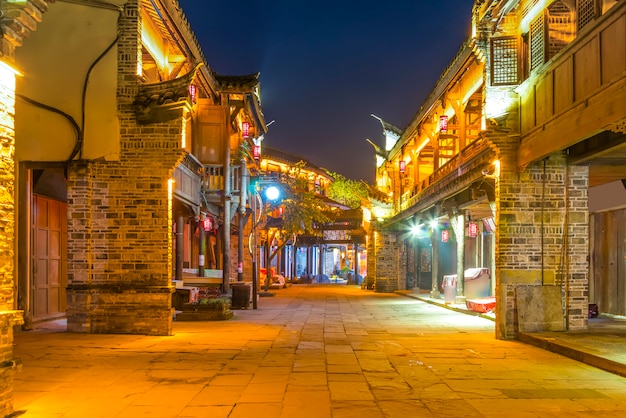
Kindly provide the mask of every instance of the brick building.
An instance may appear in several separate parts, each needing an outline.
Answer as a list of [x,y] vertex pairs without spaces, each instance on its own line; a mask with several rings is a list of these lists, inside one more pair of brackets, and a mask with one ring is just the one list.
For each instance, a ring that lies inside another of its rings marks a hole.
[[[0,417],[11,414],[12,375],[19,366],[12,354],[13,326],[23,323],[27,329],[32,322],[66,316],[69,332],[172,334],[172,278],[185,268],[195,268],[199,276],[208,253],[203,242],[212,243],[212,268],[223,279],[222,288],[227,292],[232,254],[237,254],[236,242],[231,243],[231,224],[237,224],[237,208],[243,199],[241,180],[254,161],[249,152],[255,139],[267,130],[261,109],[258,73],[244,76],[220,76],[211,69],[175,0],[54,1],[53,0],[0,1],[3,16],[0,66],[2,115],[2,282],[2,391]],[[205,218],[213,222],[211,228],[196,235]]]
[[[615,290],[624,288],[626,273],[616,265],[623,255],[623,247],[604,233],[622,214],[617,208],[625,202],[594,206],[594,210],[613,214],[589,213],[590,197],[598,186],[614,184],[623,196],[626,102],[623,90],[626,71],[626,2],[610,0],[547,1],[475,0],[471,20],[472,33],[443,72],[432,92],[403,131],[382,121],[385,147],[377,147],[376,189],[392,198],[390,213],[380,215],[378,224],[370,231],[370,274],[375,280],[392,281],[397,289],[412,286],[439,298],[445,277],[457,277],[457,302],[488,295],[496,299],[496,337],[513,338],[519,329],[586,329],[589,303],[599,303],[601,312],[625,315],[626,294]],[[489,283],[477,293],[471,272],[489,272]],[[596,220],[590,239],[590,216]]]

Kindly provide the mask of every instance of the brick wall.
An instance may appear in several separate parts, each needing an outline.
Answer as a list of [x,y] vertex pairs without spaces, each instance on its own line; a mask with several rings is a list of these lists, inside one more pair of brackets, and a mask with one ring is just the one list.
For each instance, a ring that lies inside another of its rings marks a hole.
[[118,162],[94,161],[73,164],[68,173],[68,301],[67,314],[69,331],[100,333],[129,333],[163,335],[171,334],[172,320],[171,297],[172,242],[171,196],[167,185],[174,168],[182,159],[181,138],[183,126],[182,115],[168,122],[137,125],[132,104],[138,89],[137,62],[140,46],[140,3],[135,0],[127,3],[120,21],[118,97],[121,154]]
[[588,210],[587,206],[588,168],[568,166],[564,155],[554,155],[543,161],[533,164],[519,173],[503,165],[496,198],[498,207],[497,232],[497,244],[498,307],[497,336],[501,338],[514,338],[517,327],[517,311],[515,303],[515,288],[520,285],[557,286],[561,287],[565,308],[565,320],[570,329],[587,328],[588,262]]
[[[15,138],[14,122],[15,116],[15,75],[3,67],[0,77],[0,278],[0,416],[4,417],[13,415],[13,375],[20,370],[20,360],[14,358],[13,349],[14,336],[13,332],[14,326],[23,323],[23,312],[15,310],[15,256],[14,252],[15,240],[15,187],[14,160]],[[0,27],[2,35],[0,39],[0,54],[2,61],[11,64],[14,58],[14,52],[42,19],[42,15],[47,11],[47,4],[41,0],[30,0],[17,4],[0,2],[3,17]]]

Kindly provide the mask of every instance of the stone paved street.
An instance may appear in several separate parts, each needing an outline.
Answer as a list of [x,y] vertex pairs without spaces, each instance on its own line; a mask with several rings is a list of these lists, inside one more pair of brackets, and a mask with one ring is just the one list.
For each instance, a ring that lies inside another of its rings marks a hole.
[[260,298],[258,310],[236,310],[234,319],[221,322],[174,322],[174,336],[164,337],[126,335],[88,335],[59,332],[58,323],[15,335],[15,355],[23,360],[23,369],[16,375],[14,405],[19,416],[55,418],[136,417],[324,418],[431,417],[623,417],[626,406],[626,379],[551,352],[516,341],[495,340],[493,321],[457,312],[397,294],[380,294],[354,287],[337,285],[317,286],[297,285],[275,291],[276,297]]

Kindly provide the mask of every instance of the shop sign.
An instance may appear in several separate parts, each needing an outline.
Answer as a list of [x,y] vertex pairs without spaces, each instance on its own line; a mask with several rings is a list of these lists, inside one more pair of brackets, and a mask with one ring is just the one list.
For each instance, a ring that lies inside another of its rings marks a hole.
[[449,238],[449,230],[445,230],[445,229],[441,231],[441,239],[443,243],[448,242]]

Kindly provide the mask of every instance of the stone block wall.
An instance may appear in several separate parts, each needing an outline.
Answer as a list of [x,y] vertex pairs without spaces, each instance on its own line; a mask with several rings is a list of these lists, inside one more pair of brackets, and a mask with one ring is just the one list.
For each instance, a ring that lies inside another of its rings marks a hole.
[[[390,291],[392,292],[399,289],[406,289],[406,257],[403,243],[399,242],[398,238],[395,232],[391,231],[384,231],[376,230],[373,245],[374,253],[370,252],[370,248],[368,246],[368,277],[373,277],[373,283],[378,292],[383,287],[385,292]],[[374,269],[370,269],[369,260],[372,255],[375,260],[374,265]],[[405,267],[402,268],[403,263]]]
[[171,335],[172,319],[171,296],[172,248],[172,197],[170,180],[174,169],[184,156],[181,140],[184,126],[182,109],[165,121],[142,125],[137,123],[133,105],[140,81],[137,71],[137,61],[140,57],[141,43],[140,1],[130,0],[125,5],[119,24],[118,63],[118,113],[120,128],[120,161],[81,161],[72,164],[68,172],[68,299],[67,314],[69,331],[99,333],[124,333],[162,335]]
[[498,299],[496,335],[500,338],[514,338],[517,331],[516,287],[524,285],[558,286],[563,296],[564,319],[571,329],[587,328],[586,320],[588,287],[588,210],[587,206],[588,168],[568,166],[564,155],[554,155],[542,161],[535,163],[520,172],[503,164],[496,197],[498,206],[496,262],[498,282],[496,291]]
[[68,173],[68,304],[67,308],[68,330],[76,332],[131,333],[166,335],[171,333],[171,308],[172,234],[170,211],[172,197],[168,192],[168,181],[178,153],[173,151],[168,159],[166,149],[148,152],[143,147],[150,143],[149,135],[139,133],[144,139],[140,151],[125,144],[122,162],[93,162],[75,165]]

